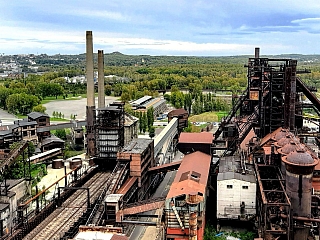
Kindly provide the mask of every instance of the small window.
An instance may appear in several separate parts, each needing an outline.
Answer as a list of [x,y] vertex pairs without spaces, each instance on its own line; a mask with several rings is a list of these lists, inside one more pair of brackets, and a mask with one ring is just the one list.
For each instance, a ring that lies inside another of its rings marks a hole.
[[227,189],[232,189],[233,187],[233,185],[227,185]]
[[242,186],[242,189],[248,189],[248,186]]

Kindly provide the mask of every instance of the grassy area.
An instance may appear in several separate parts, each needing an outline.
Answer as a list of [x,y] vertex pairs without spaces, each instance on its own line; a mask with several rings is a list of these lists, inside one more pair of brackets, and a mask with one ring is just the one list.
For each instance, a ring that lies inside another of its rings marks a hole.
[[189,119],[190,122],[216,122],[218,121],[218,117],[217,112],[208,112],[204,113],[197,115],[190,116]]
[[[45,104],[52,101],[60,101],[58,100],[62,101],[77,100],[82,98],[86,98],[87,96],[87,94],[78,94],[75,96],[74,96],[71,94],[69,94],[67,98],[63,98],[63,96],[58,96],[57,98],[55,97],[47,97],[41,101],[41,104]],[[98,96],[98,93],[95,93],[95,96]]]
[[28,118],[27,117],[27,115],[23,115],[18,113],[14,115],[16,116],[16,117],[20,119]]
[[66,150],[65,153],[65,157],[68,158],[72,157],[85,153],[85,151],[83,150],[78,151],[74,150]]
[[217,112],[218,118],[218,122],[220,122],[222,118],[227,116],[229,112],[225,111],[219,111],[221,112]]
[[67,122],[71,121],[69,120],[71,119],[59,118],[50,117],[50,121],[56,121]]
[[[50,102],[53,101],[62,101],[77,100],[83,98],[83,96],[81,95],[76,96],[74,97],[70,95],[68,97],[64,99],[62,96],[58,96],[57,98],[53,97],[47,97],[41,101],[41,104],[45,104]],[[85,98],[86,96],[86,95],[84,96]]]
[[228,112],[224,111],[220,111],[218,112],[208,112],[197,115],[190,116],[189,119],[190,122],[220,122],[222,118],[228,115]]

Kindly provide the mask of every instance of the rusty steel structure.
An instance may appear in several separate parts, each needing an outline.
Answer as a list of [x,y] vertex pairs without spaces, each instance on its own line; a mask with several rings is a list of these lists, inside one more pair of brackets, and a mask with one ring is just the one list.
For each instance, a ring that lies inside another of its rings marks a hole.
[[[217,142],[222,132],[227,132],[224,137],[228,137],[228,141],[225,154],[231,155],[236,151],[237,147],[244,139],[253,128],[257,138],[262,138],[280,127],[284,127],[288,128],[292,131],[301,129],[303,124],[303,119],[302,115],[303,105],[300,101],[300,97],[302,93],[313,103],[313,106],[304,106],[314,108],[320,111],[320,102],[312,92],[316,89],[306,86],[296,74],[306,73],[310,72],[306,70],[297,70],[297,61],[290,59],[279,59],[261,58],[259,54],[259,49],[255,49],[255,58],[249,58],[247,66],[248,72],[248,86],[246,90],[236,98],[235,105],[221,123],[214,135]],[[238,121],[233,121],[235,117]]]
[[112,104],[108,107],[102,108],[98,108],[97,112],[95,128],[96,137],[95,135],[96,144],[96,148],[97,158],[101,161],[107,161],[107,160],[115,162],[117,158],[117,153],[120,149],[120,148],[124,146],[124,124],[125,120],[124,109],[124,103],[118,103],[116,104]]
[[[305,142],[307,137],[319,137],[320,133],[307,134],[303,129],[303,108],[312,108],[320,115],[320,102],[312,92],[314,88],[308,87],[297,75],[301,73],[309,73],[307,69],[297,70],[297,61],[292,59],[273,59],[260,57],[260,50],[256,47],[254,58],[249,58],[247,66],[248,72],[248,87],[236,100],[234,106],[228,115],[221,123],[214,135],[214,149],[223,149],[220,143],[225,142],[223,157],[238,154],[238,149],[245,149],[249,152],[248,161],[253,163],[256,175],[257,193],[257,199],[256,210],[257,214],[256,223],[259,237],[268,240],[310,239],[315,233],[319,234],[319,216],[318,211],[314,211],[314,206],[318,204],[317,196],[312,195],[312,180],[314,168],[319,162],[318,156]],[[308,105],[302,102],[302,93],[313,103]]]

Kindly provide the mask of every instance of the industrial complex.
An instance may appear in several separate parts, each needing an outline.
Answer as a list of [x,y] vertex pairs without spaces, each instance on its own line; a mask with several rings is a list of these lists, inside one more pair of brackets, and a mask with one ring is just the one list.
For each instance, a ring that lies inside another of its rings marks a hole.
[[[256,240],[298,240],[319,239],[320,231],[320,173],[319,153],[320,133],[309,131],[305,126],[304,109],[311,108],[320,115],[320,102],[314,94],[315,89],[308,86],[299,78],[299,74],[308,73],[305,69],[299,70],[297,60],[261,58],[259,48],[255,48],[255,56],[247,60],[248,80],[247,89],[241,94],[234,96],[233,107],[213,131],[189,133],[183,131],[188,125],[189,112],[181,108],[167,112],[168,124],[153,138],[138,138],[139,119],[126,113],[123,102],[116,101],[106,106],[104,91],[104,59],[103,50],[98,50],[98,107],[95,103],[93,40],[92,31],[86,31],[86,68],[87,90],[86,120],[53,125],[48,115],[35,112],[29,113],[27,119],[15,121],[13,125],[0,126],[0,168],[1,172],[0,207],[0,239],[142,239],[143,233],[150,234],[144,239],[193,240],[203,240],[206,223],[214,224],[218,232],[226,226],[241,226],[256,233]],[[44,162],[51,165],[53,169],[64,169],[64,174],[44,189],[37,189],[33,196],[25,198],[31,187],[27,176],[19,180],[6,179],[6,171],[20,157],[27,168],[29,163]],[[52,129],[72,128],[72,141],[85,145],[86,156],[69,159],[56,159],[63,153],[64,141],[51,134]],[[154,118],[168,111],[165,99],[146,96],[131,102],[133,111],[144,112],[154,107]],[[30,141],[37,146],[37,155],[26,154]],[[49,189],[55,189],[50,198],[46,197]],[[319,122],[318,117],[307,121]],[[306,96],[311,103],[303,101]],[[16,147],[9,148],[14,142]]]

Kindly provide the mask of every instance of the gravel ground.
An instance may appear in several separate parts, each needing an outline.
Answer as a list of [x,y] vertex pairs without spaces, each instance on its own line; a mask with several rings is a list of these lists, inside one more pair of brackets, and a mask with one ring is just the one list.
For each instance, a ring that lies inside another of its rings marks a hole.
[[[86,109],[87,99],[85,98],[79,98],[79,99],[67,101],[64,100],[52,101],[43,105],[46,107],[46,113],[50,116],[52,116],[53,111],[62,113],[66,119],[70,119],[71,114],[73,115],[77,114],[76,119],[80,120],[84,120],[86,117]],[[115,101],[119,98],[117,97],[112,97],[109,96],[105,97],[105,102],[106,106]],[[98,104],[98,99],[96,96],[95,101],[96,107]]]

